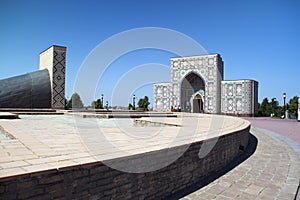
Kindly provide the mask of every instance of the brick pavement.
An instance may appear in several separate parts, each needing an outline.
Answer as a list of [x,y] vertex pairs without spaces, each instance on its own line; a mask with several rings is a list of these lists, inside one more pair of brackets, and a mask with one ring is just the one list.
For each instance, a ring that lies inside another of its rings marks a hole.
[[[0,120],[0,124],[5,130],[13,135],[16,140],[0,140],[0,196],[4,199],[53,199],[57,198],[68,199],[76,198],[81,199],[91,198],[98,199],[157,199],[169,196],[198,182],[200,178],[220,169],[232,160],[246,144],[248,140],[249,122],[237,118],[211,115],[191,115],[181,118],[155,118],[150,120],[154,122],[173,124],[172,126],[133,126],[131,119],[119,120],[112,124],[110,119],[102,120],[86,118],[74,118],[70,116],[21,116],[21,120]],[[146,171],[153,168],[160,169],[153,172],[143,174],[135,173],[128,174],[107,167],[101,162],[96,161],[104,161],[108,164],[127,170],[136,169]],[[214,142],[211,138],[215,138],[220,137],[213,151],[203,159],[199,159]],[[186,144],[193,143],[185,154],[181,157]],[[165,168],[163,166],[173,159],[177,159],[174,163]]]
[[[300,139],[296,134],[298,135],[300,123],[284,120],[278,121],[274,119],[252,118],[250,120],[254,126],[251,131],[258,141],[256,151],[246,160],[233,169],[204,187],[185,197],[182,199],[282,199],[294,199],[299,184],[300,174],[300,162],[299,157],[295,152],[291,146],[260,128],[266,128],[291,139],[296,142]],[[28,126],[29,120],[26,123],[16,126],[13,121],[2,121],[2,125],[9,129],[24,142],[20,144],[16,141],[3,140],[0,146],[0,150],[4,152],[8,144],[13,152],[7,159],[13,159],[14,162],[7,162],[6,157],[1,156],[3,166],[0,166],[0,172],[5,172],[5,175],[22,173],[35,171],[50,167],[54,167],[43,164],[45,160],[51,158],[51,164],[55,163],[55,167],[66,166],[83,162],[89,162],[92,160],[76,160],[72,157],[68,156],[76,151],[76,158],[85,159],[90,156],[84,151],[80,152],[77,144],[75,149],[70,147],[67,150],[62,143],[68,142],[72,139],[72,145],[75,141],[74,138],[67,138],[65,134],[60,132],[49,133],[46,127],[52,127],[48,120],[45,126]],[[33,149],[23,148],[27,141],[37,149]],[[33,129],[31,134],[24,134],[24,127]],[[74,130],[68,127],[68,137],[74,136]],[[57,137],[63,136],[59,140],[51,141],[54,135]],[[61,154],[54,157],[50,155],[52,152]],[[35,124],[41,122],[34,120]],[[174,129],[177,127],[171,127],[167,129]],[[229,127],[233,125],[228,122]],[[43,133],[43,137],[40,137],[41,133]],[[49,137],[45,138],[46,133]]]
[[[175,126],[150,126],[146,128],[127,124],[134,123],[129,119],[123,119],[114,121],[85,118],[78,118],[70,116],[21,116],[21,119],[13,120],[0,119],[0,126],[15,138],[15,140],[0,140],[0,178],[5,177],[51,169],[57,169],[69,166],[116,158],[147,152],[188,144],[192,142],[205,140],[240,130],[249,126],[249,122],[228,116],[224,122],[222,116],[202,115],[198,118],[189,117],[187,118],[153,118],[152,121],[163,122],[167,124],[179,124],[183,123],[183,127]],[[222,121],[222,126],[214,126],[210,127],[213,121]],[[198,127],[195,121],[202,125]]]
[[259,117],[255,118],[244,118],[247,120],[251,122],[252,126],[261,128],[266,129],[281,135],[299,144],[300,144],[300,123],[295,120],[290,120],[292,119],[287,120],[265,117]]
[[[299,185],[300,175],[300,161],[299,157],[293,148],[280,138],[275,137],[266,130],[262,129],[261,128],[266,128],[274,129],[282,135],[289,138],[296,139],[293,141],[298,141],[299,137],[294,137],[299,133],[300,129],[296,128],[300,123],[289,121],[279,121],[271,119],[263,119],[255,118],[249,121],[251,121],[253,125],[251,132],[258,140],[257,147],[254,153],[249,158],[233,169],[204,187],[182,198],[183,199],[251,199],[296,199],[297,190]],[[284,128],[287,128],[288,132],[283,132]],[[255,127],[257,125],[261,127],[260,129]],[[297,200],[300,198],[298,194]]]

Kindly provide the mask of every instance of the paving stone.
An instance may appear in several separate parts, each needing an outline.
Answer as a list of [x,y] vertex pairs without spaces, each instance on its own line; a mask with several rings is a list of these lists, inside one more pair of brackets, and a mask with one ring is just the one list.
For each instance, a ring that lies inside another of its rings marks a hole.
[[30,165],[29,163],[22,161],[11,161],[13,162],[0,163],[0,167],[4,169],[10,168],[21,167]]
[[[216,195],[216,199],[225,199],[227,198],[248,200],[257,199],[262,199],[266,200],[277,199],[294,199],[296,194],[300,178],[300,160],[295,151],[288,144],[257,128],[253,127],[250,132],[258,139],[257,148],[253,155],[239,165],[216,180],[205,187],[198,190],[191,194],[186,196],[194,195],[202,191],[209,194]],[[219,188],[221,185],[226,187],[227,189],[220,193],[220,189]]]
[[221,195],[229,198],[236,198],[242,191],[238,188],[234,188],[232,187],[228,189],[221,193]]
[[[30,119],[30,117],[26,120],[16,120],[10,121],[0,120],[0,125],[4,127],[8,132],[12,133],[16,140],[0,140],[0,177],[12,176],[22,173],[31,172],[68,166],[75,164],[81,164],[95,161],[94,158],[100,159],[109,158],[113,156],[121,156],[122,154],[107,152],[107,145],[117,145],[130,153],[136,153],[146,150],[153,150],[170,146],[167,142],[174,139],[180,131],[180,127],[168,127],[163,129],[166,135],[159,135],[145,142],[143,138],[139,138],[133,141],[128,140],[129,136],[115,128],[103,128],[107,134],[101,139],[108,140],[112,143],[99,145],[99,134],[94,134],[96,129],[84,124],[79,128],[71,125],[74,121],[68,124],[58,123],[59,119],[44,120]],[[271,122],[267,120],[254,119],[253,126],[251,132],[258,140],[256,151],[249,158],[233,169],[206,186],[183,198],[186,199],[293,199],[296,193],[297,187],[300,177],[300,160],[296,150],[300,148],[296,145],[292,146],[283,139],[269,133],[264,130],[264,124],[270,128],[277,127],[272,131],[284,131],[283,127],[290,133],[294,130],[293,134],[289,138],[299,143],[300,123],[296,124],[284,120],[279,122],[276,119]],[[224,131],[243,126],[232,121],[225,121]],[[213,133],[211,137],[219,135],[213,131],[213,127],[205,125],[198,128],[205,132],[209,130]],[[176,145],[182,144],[190,139],[187,135],[183,135]],[[203,134],[194,138],[201,140],[208,138],[208,134]],[[148,130],[156,133],[160,128],[150,126]],[[144,134],[144,127],[136,128],[138,134]],[[211,121],[204,119],[203,124],[211,124]],[[95,157],[91,157],[91,151],[94,151]],[[193,124],[193,120],[182,123],[189,123]],[[162,119],[156,118],[150,119],[158,121]],[[84,135],[79,134],[80,131],[85,131]],[[176,121],[177,125],[182,125],[181,122]],[[124,131],[132,131],[132,129],[128,129]],[[282,136],[287,136],[283,132]],[[256,128],[257,125],[262,128]],[[295,127],[292,129],[288,126]]]
[[244,192],[252,195],[258,196],[259,194],[263,189],[264,188],[259,186],[252,184],[247,188],[246,188]]

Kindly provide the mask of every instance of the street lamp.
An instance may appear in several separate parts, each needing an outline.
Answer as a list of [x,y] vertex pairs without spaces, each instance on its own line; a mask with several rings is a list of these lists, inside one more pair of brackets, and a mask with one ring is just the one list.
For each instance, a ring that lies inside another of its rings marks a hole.
[[272,98],[271,104],[273,113],[272,112],[272,117],[276,116],[275,115],[276,102],[276,98]]
[[133,98],[133,110],[135,110],[135,98],[136,98],[134,93]]
[[104,107],[104,105],[103,102],[104,104],[103,100],[104,96],[105,95],[101,94],[101,103],[103,109]]
[[286,115],[286,94],[284,91],[283,95],[284,103],[284,118],[288,117]]

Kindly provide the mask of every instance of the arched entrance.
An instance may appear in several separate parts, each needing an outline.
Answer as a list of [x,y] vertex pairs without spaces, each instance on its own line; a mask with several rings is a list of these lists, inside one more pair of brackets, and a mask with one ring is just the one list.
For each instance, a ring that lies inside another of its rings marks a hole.
[[[192,107],[194,107],[194,99],[192,102],[191,99],[195,94],[196,93],[204,93],[205,89],[205,84],[202,78],[197,74],[193,72],[189,74],[182,80],[181,85],[181,108],[183,112],[192,112]],[[196,106],[198,102],[198,108],[199,106],[198,112],[200,112],[202,108],[203,111],[204,109],[203,104],[203,100],[201,96],[200,95],[198,96],[196,95],[198,99],[195,99],[195,104]],[[193,108],[193,112],[195,112],[194,110]],[[199,98],[200,96],[200,100]]]
[[203,105],[203,101],[202,97],[198,94],[196,94],[194,98],[192,100],[192,112],[195,113],[203,113],[204,111]]

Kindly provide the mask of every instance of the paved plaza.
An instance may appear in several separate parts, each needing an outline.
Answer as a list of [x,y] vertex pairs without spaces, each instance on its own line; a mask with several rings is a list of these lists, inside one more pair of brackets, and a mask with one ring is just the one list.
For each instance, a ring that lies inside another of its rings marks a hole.
[[[161,118],[157,117],[145,118],[134,126],[128,124],[133,119],[126,119],[118,120],[112,124],[105,120],[67,116],[26,116],[20,115],[21,119],[12,120],[0,119],[0,125],[18,140],[0,140],[0,178],[50,169],[57,169],[69,166],[93,162],[114,157],[124,156],[124,152],[131,154],[142,153],[145,149],[149,151],[189,142],[206,139],[228,133],[249,125],[246,121],[231,117],[225,119],[221,116],[201,115],[196,123],[195,118],[184,116],[186,118]],[[300,146],[299,142],[300,124],[294,120],[285,120],[266,118],[245,118],[252,123],[250,142],[244,157],[227,169],[224,169],[222,173],[206,185],[189,191],[179,197],[183,199],[288,199],[294,199],[299,186],[300,174]],[[118,152],[112,153],[106,147],[109,142],[124,150],[122,154]],[[94,133],[99,131],[99,125],[106,133],[105,137],[106,142],[99,146],[99,141],[105,138],[100,138]],[[197,136],[187,135],[178,135],[182,126],[186,126],[185,131],[198,132]],[[145,129],[144,121],[154,122],[156,126],[149,126]],[[144,134],[145,130],[156,133],[149,138]],[[168,143],[170,140],[177,141],[172,144]],[[188,124],[198,124],[193,126]],[[158,133],[168,133],[162,135]],[[176,136],[178,140],[173,140]],[[168,126],[161,126],[163,124]]]
[[132,119],[104,119],[75,117],[64,115],[52,116],[42,115],[36,116],[24,115],[20,115],[21,119],[11,120],[0,119],[0,125],[17,140],[0,140],[0,178],[51,169],[57,169],[69,166],[88,163],[121,157],[173,147],[224,135],[243,129],[249,126],[249,122],[237,118],[212,115],[202,115],[198,118],[191,117],[167,118],[154,117],[145,119],[155,122],[163,123],[153,126],[147,126],[146,128],[141,124],[134,125]]
[[244,118],[247,120],[251,122],[252,126],[261,128],[266,129],[283,136],[295,142],[295,143],[300,144],[300,122],[296,122],[296,120],[289,119],[285,120],[273,118],[265,117],[261,117],[257,118]]
[[[227,173],[204,187],[186,196],[182,199],[194,200],[209,199],[264,199],[283,199],[290,200],[294,199],[299,186],[300,174],[300,155],[295,152],[300,149],[299,141],[300,135],[300,121],[299,123],[294,120],[285,120],[266,118],[247,118],[252,124],[251,132],[257,140],[257,146],[255,151],[249,158]],[[299,193],[297,199],[299,199]],[[265,130],[270,129],[271,131]]]

